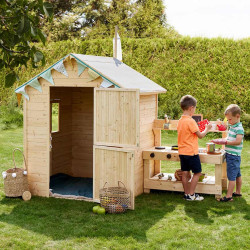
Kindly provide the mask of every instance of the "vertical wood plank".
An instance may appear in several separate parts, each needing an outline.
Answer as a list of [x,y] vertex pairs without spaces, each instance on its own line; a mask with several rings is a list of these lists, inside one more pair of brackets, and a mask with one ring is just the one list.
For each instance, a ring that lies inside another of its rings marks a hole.
[[220,198],[222,194],[222,164],[215,164],[215,187],[217,190],[221,190],[221,193],[216,195],[216,198]]
[[155,138],[155,146],[161,146],[161,129],[153,129],[154,134]]
[[23,147],[24,154],[26,161],[27,166],[29,166],[28,161],[28,151],[27,134],[27,118],[28,120],[27,111],[27,102],[26,97],[23,101],[23,139],[24,149]]
[[222,190],[227,190],[227,166],[226,162],[223,162],[222,165]]

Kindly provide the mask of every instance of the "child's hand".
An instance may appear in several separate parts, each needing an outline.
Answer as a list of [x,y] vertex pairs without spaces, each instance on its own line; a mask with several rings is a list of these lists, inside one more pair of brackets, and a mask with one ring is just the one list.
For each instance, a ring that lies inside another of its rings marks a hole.
[[214,139],[210,141],[212,142],[219,145],[226,145],[227,144],[227,140],[225,139],[221,139],[223,138],[219,139]]
[[206,125],[206,129],[209,131],[212,127],[212,124],[210,123]]

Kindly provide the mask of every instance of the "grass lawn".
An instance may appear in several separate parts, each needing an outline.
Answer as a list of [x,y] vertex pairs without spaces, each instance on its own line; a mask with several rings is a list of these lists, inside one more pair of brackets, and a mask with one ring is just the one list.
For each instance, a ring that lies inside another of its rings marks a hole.
[[[20,199],[5,198],[3,190],[3,180],[1,176],[0,185],[0,249],[47,249],[51,248],[58,249],[163,249],[248,249],[250,244],[249,235],[250,222],[249,196],[250,178],[250,141],[245,141],[242,160],[243,189],[242,187],[243,198],[235,198],[234,202],[222,203],[216,201],[213,195],[205,195],[205,200],[201,202],[188,202],[183,200],[181,193],[155,191],[149,194],[143,194],[136,198],[135,209],[124,214],[110,215],[96,215],[91,212],[94,204],[87,202],[48,198],[34,197],[26,203]],[[12,167],[12,150],[16,147],[22,148],[22,129],[14,129],[16,130],[0,131],[0,172]],[[176,133],[170,132],[162,135],[163,145],[176,145]],[[173,171],[179,167],[179,163],[163,163],[162,172]],[[203,165],[203,172],[212,174],[215,170],[213,165]],[[200,146],[205,148],[205,143],[210,139],[212,135],[200,141]],[[17,166],[21,166],[22,158],[17,151]]]

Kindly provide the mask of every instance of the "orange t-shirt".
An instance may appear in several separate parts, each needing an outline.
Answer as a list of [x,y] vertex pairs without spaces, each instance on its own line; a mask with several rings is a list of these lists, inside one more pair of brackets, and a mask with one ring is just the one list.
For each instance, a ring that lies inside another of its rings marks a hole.
[[179,154],[184,155],[197,155],[198,153],[198,137],[195,133],[200,130],[199,129],[197,124],[193,118],[187,115],[183,115],[178,122],[177,128],[178,134],[178,150]]

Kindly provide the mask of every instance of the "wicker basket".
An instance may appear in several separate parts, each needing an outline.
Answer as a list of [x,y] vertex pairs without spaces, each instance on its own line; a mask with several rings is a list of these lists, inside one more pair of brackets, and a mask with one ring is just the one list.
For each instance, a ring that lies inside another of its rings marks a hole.
[[[5,172],[3,172],[4,184],[4,191],[6,196],[9,197],[16,197],[23,196],[23,194],[27,191],[29,191],[27,176],[26,165],[25,158],[21,150],[17,148],[13,150],[13,160],[15,168],[9,169]],[[25,165],[25,169],[17,168],[15,162],[15,152],[16,150],[20,151],[22,153]]]
[[[182,172],[184,172],[180,169],[178,169],[176,170],[174,176],[175,174],[176,181],[182,181]],[[188,176],[189,181],[191,179],[191,175],[189,171],[187,178]]]
[[[120,181],[118,181],[118,186],[116,187],[105,187],[107,183],[107,181],[104,185],[102,189],[100,189],[100,202],[101,206],[105,208],[105,210],[109,213],[122,213],[126,211],[130,206],[130,193],[126,188],[124,184]],[[120,182],[124,186],[122,187],[120,186]]]

